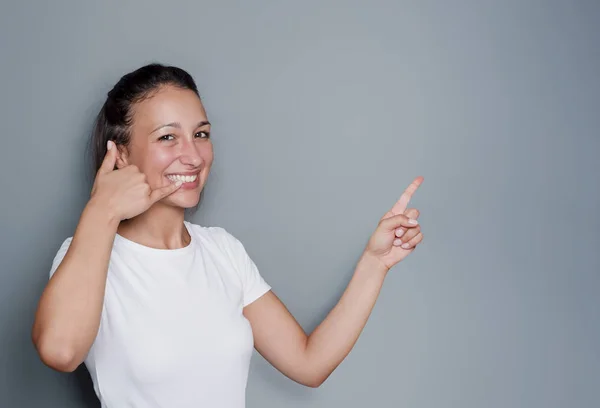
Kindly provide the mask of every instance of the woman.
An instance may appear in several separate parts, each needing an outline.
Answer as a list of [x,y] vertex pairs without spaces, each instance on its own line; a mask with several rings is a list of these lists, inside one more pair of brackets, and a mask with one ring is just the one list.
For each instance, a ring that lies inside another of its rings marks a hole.
[[367,245],[346,291],[328,316],[308,337],[265,281],[239,241],[222,228],[199,226],[184,220],[184,210],[197,205],[214,159],[209,124],[195,82],[185,70],[153,63],[123,76],[110,92],[96,120],[93,136],[96,176],[90,197],[72,237],[65,239],[52,264],[49,283],[41,295],[31,336],[43,363],[54,369],[69,373],[85,362],[103,407],[243,407],[248,370],[253,345],[264,358],[290,379],[310,387],[317,387],[330,375],[352,349],[373,307],[388,270],[411,253],[423,237],[416,219],[419,211],[405,207],[423,179],[418,177],[381,221]]

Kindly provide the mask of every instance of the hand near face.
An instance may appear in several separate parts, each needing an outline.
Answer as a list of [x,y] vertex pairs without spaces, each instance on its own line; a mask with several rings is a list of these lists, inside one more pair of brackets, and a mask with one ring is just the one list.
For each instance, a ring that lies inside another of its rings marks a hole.
[[134,217],[144,212],[155,203],[178,190],[182,183],[178,182],[156,189],[152,190],[146,180],[146,176],[134,165],[128,165],[115,171],[115,164],[118,156],[117,149],[113,142],[109,141],[107,145],[108,150],[102,164],[97,173],[91,192],[91,200],[101,205],[114,217],[120,221]]
[[365,250],[365,255],[377,258],[388,269],[407,257],[423,239],[421,228],[417,221],[420,214],[418,210],[414,209],[407,209],[409,201],[424,179],[419,176],[411,183],[391,209],[382,217],[375,231],[371,237]]

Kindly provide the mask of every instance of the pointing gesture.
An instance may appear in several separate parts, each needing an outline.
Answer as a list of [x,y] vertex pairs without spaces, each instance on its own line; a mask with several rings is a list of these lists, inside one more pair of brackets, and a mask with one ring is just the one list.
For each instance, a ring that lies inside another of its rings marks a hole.
[[129,165],[117,170],[115,168],[118,153],[116,147],[112,141],[108,141],[106,155],[97,173],[91,192],[91,199],[103,206],[111,214],[120,221],[126,219],[132,218],[144,212],[155,203],[173,193],[181,187],[181,181],[153,190],[146,181],[146,176],[134,165]]
[[422,240],[423,236],[417,220],[419,216],[419,211],[415,209],[407,209],[409,203],[413,195],[424,180],[420,175],[408,186],[399,199],[393,206],[381,219],[378,226],[369,241],[365,250],[365,254],[372,256],[378,259],[385,267],[389,269],[409,255]]
[[407,209],[408,204],[413,195],[422,183],[424,179],[422,176],[419,176],[408,186],[399,199],[392,208],[389,213],[391,213],[390,216],[392,215],[403,214]]

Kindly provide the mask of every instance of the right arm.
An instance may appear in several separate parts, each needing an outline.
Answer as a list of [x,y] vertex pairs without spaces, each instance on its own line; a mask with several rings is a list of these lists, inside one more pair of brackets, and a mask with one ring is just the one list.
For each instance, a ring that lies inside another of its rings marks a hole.
[[70,372],[75,370],[85,358],[98,332],[103,306],[109,260],[117,230],[121,220],[135,217],[145,211],[156,202],[174,192],[181,186],[180,182],[152,190],[146,182],[146,177],[134,165],[124,165],[118,170],[114,170],[118,154],[113,142],[108,142],[107,154],[96,176],[92,190],[91,198],[83,211],[67,252],[49,281],[43,292],[38,305],[32,330],[32,339],[42,361],[51,368],[59,371]]
[[49,281],[40,299],[32,331],[32,339],[42,361],[50,367],[59,371],[71,372],[81,364],[92,344],[98,331],[103,304],[108,266],[113,243],[120,220],[111,217],[103,206],[90,200],[82,214],[70,245],[62,261]]

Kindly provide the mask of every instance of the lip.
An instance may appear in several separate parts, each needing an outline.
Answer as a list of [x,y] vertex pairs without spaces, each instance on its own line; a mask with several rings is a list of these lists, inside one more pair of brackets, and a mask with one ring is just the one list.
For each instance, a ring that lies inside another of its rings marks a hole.
[[183,182],[179,189],[182,190],[192,190],[198,188],[200,184],[200,171],[198,170],[199,171],[191,172],[171,173],[165,174],[165,178],[170,182],[172,183],[172,181],[167,177],[170,175],[175,175],[190,176],[197,175],[195,181],[189,182]]
[[200,173],[200,170],[196,170],[196,171],[190,172],[186,172],[168,173],[164,175],[166,176],[172,175],[176,175],[191,176],[196,175]]
[[181,185],[180,189],[187,190],[192,190],[198,188],[200,184],[200,177],[197,177],[195,181],[191,182],[186,182]]

